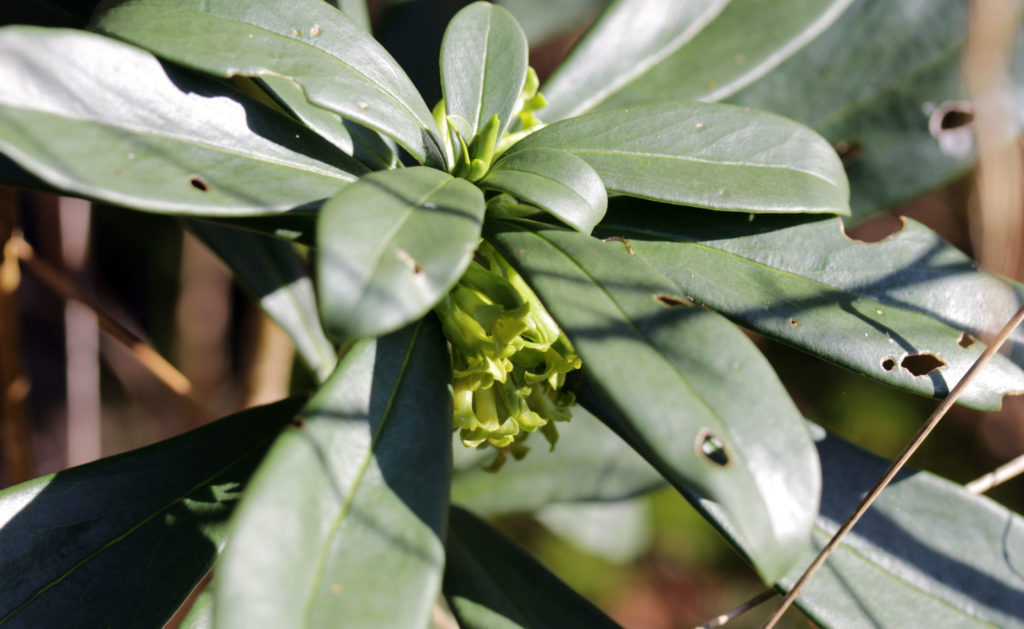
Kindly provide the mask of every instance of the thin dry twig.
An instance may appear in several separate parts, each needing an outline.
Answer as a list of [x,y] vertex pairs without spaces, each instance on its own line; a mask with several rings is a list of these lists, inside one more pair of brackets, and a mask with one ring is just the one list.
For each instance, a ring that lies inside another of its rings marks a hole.
[[143,339],[109,315],[97,302],[84,293],[53,266],[46,261],[36,256],[33,247],[20,236],[14,236],[10,242],[24,266],[53,290],[67,299],[78,301],[94,312],[103,331],[129,348],[139,363],[170,389],[183,398],[191,399],[192,385],[186,377],[156,351]]
[[730,611],[720,615],[697,627],[694,629],[714,629],[723,626],[732,620],[772,598],[776,595],[775,589],[767,589],[734,609]]
[[940,404],[901,453],[892,463],[880,479],[805,571],[787,594],[776,611],[764,625],[764,629],[771,629],[795,600],[801,590],[886,487],[903,467],[984,366],[998,351],[1024,319],[1024,306],[1022,306],[1007,323],[996,337],[960,380],[951,392]]
[[1000,466],[994,470],[976,479],[965,485],[965,489],[970,492],[977,494],[982,494],[988,491],[994,487],[1024,473],[1024,453],[1014,459]]

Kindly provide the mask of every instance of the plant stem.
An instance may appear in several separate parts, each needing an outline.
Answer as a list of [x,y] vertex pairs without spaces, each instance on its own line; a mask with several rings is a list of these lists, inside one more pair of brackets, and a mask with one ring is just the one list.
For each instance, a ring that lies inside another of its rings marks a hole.
[[711,620],[695,628],[696,629],[714,629],[723,626],[732,620],[763,603],[775,596],[776,591],[769,588],[750,599],[734,609],[718,616]]
[[796,599],[801,590],[881,493],[907,462],[980,371],[1002,346],[1014,330],[1024,319],[1024,305],[1011,318],[993,341],[979,357],[950,393],[940,404],[901,453],[892,463],[880,479],[805,571],[787,594],[775,612],[764,625],[764,629],[771,629]]
[[1024,453],[1014,459],[1000,466],[994,470],[976,479],[965,485],[965,489],[971,493],[982,494],[996,486],[1021,474],[1024,473]]

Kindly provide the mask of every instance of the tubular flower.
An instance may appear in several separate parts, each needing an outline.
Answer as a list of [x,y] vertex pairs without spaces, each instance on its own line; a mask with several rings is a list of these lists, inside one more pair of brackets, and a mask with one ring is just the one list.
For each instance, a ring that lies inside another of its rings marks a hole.
[[495,447],[499,453],[489,469],[497,469],[504,463],[508,454],[519,460],[528,450],[524,443],[530,433],[540,431],[553,449],[558,436],[554,421],[569,421],[575,398],[571,392],[561,390],[567,373],[581,367],[581,361],[570,342],[520,275],[489,244],[481,243],[477,257],[455,287],[435,308],[452,351],[454,416],[453,424],[465,446],[478,448]]

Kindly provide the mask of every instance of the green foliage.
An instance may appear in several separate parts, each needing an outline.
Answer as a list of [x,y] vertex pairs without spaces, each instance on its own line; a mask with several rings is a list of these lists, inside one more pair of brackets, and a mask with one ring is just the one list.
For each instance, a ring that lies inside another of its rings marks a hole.
[[[616,626],[610,619],[464,507],[486,514],[529,512],[554,503],[619,500],[667,484],[691,501],[770,585],[785,590],[879,465],[865,453],[808,426],[765,358],[735,323],[903,390],[941,398],[982,351],[984,339],[1024,295],[1017,284],[979,271],[961,254],[916,222],[887,242],[869,246],[844,237],[841,214],[863,216],[940,185],[972,162],[931,136],[919,101],[961,98],[956,57],[965,15],[951,1],[928,4],[928,16],[945,36],[927,39],[898,6],[879,0],[613,1],[543,90],[528,63],[527,37],[507,9],[478,1],[457,12],[442,37],[439,64],[443,100],[431,110],[389,52],[371,36],[365,3],[313,0],[110,0],[95,10],[89,31],[18,26],[0,27],[0,142],[2,183],[49,188],[138,210],[180,215],[293,340],[317,384],[306,407],[294,399],[244,412],[164,443],[0,492],[0,623],[12,626],[161,626],[221,555],[215,577],[184,623],[193,627],[425,627],[442,593],[462,627]],[[919,473],[900,482],[799,603],[822,626],[908,626],[921,608],[935,626],[1024,625],[1024,584],[1007,560],[1021,541],[1021,518],[956,486]],[[1024,339],[1017,334],[1012,350],[981,373],[964,402],[985,409],[1024,389]],[[869,142],[862,156],[845,167],[832,143]],[[526,454],[525,436],[539,429],[551,445]],[[310,246],[315,283],[289,240]],[[576,12],[552,2],[531,9],[554,17]],[[907,357],[929,353],[940,365],[924,370]],[[883,38],[886,46],[879,60],[867,48]],[[911,50],[912,72],[895,61]]]

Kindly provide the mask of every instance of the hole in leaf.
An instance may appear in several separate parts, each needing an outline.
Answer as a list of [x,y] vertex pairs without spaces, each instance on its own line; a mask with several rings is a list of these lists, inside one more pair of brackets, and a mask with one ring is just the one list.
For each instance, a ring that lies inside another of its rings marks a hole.
[[627,251],[631,255],[635,255],[635,253],[631,246],[630,242],[626,238],[618,236],[614,236],[603,239],[603,242],[617,241],[623,243]]
[[892,358],[887,358],[882,361],[882,368],[887,371],[891,371],[895,368],[896,364],[895,360]]
[[402,249],[397,249],[396,256],[400,261],[411,269],[414,275],[418,275],[423,273],[423,268],[409,253]]
[[970,334],[964,331],[960,336],[958,341],[958,345],[963,348],[967,349],[974,345],[977,341],[975,337]]
[[690,307],[694,305],[692,300],[665,294],[658,294],[654,296],[664,305],[671,307]]
[[207,192],[209,190],[209,186],[204,179],[197,175],[191,176],[189,181],[191,186],[203,192]]
[[974,113],[968,110],[955,108],[947,110],[942,116],[939,125],[941,130],[947,130],[954,129],[968,125],[974,120]]
[[841,162],[845,165],[853,161],[863,153],[863,145],[857,142],[841,141],[835,145],[835,149],[840,158]]
[[792,318],[789,320],[789,324],[794,327],[798,327],[800,325],[798,320],[794,319],[796,318]]
[[946,365],[946,363],[932,353],[923,352],[922,353],[910,354],[903,358],[900,365],[915,376],[924,376]]
[[725,450],[724,443],[717,437],[708,431],[704,429],[698,436],[697,441],[697,445],[699,453],[711,462],[724,467],[730,465],[730,459]]

